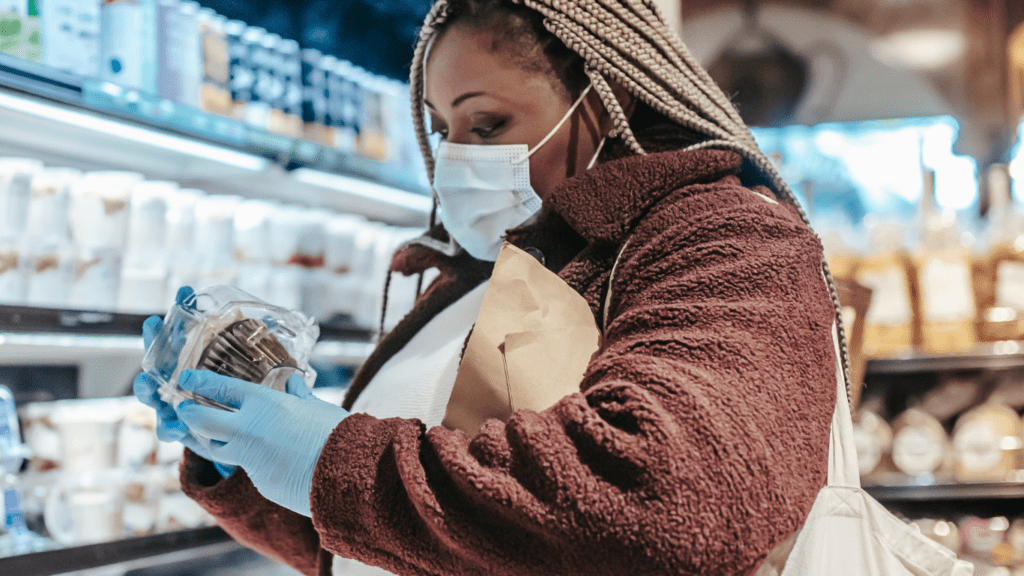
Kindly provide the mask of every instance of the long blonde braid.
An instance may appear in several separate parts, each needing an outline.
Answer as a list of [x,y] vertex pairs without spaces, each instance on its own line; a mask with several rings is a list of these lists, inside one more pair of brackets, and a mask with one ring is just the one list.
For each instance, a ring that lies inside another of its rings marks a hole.
[[[621,138],[634,154],[643,155],[645,151],[630,128],[628,118],[612,89],[611,82],[619,84],[633,96],[670,120],[709,138],[687,150],[714,148],[735,151],[761,171],[778,197],[797,208],[803,222],[810,227],[809,220],[793,192],[783,180],[773,164],[759,149],[751,132],[725,94],[696,60],[678,35],[667,26],[658,8],[649,0],[510,0],[542,14],[546,29],[583,59],[585,71],[611,117],[613,126],[607,136]],[[426,18],[415,50],[410,79],[413,114],[417,137],[429,174],[433,178],[434,161],[425,124],[424,93],[424,70],[427,51],[438,30],[448,19],[448,0],[437,0]],[[835,309],[848,399],[851,395],[849,355],[837,289],[824,257],[822,267]]]

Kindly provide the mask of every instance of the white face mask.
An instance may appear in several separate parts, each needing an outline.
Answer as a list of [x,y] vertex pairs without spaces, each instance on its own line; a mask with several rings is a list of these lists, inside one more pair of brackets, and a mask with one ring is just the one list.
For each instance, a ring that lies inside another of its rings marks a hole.
[[[557,133],[578,107],[590,90],[589,85],[562,119],[546,137],[531,151],[527,145],[470,145],[441,142],[436,154],[434,177],[434,187],[440,203],[441,219],[450,235],[472,256],[481,260],[496,261],[506,231],[521,225],[538,213],[542,202],[530,184],[529,158]],[[587,168],[591,168],[596,161],[604,143],[603,139]]]

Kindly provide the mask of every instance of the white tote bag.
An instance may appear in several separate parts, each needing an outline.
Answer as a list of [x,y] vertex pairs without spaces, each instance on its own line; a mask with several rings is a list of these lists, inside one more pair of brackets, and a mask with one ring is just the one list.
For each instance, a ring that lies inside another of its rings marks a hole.
[[[900,521],[861,488],[850,411],[841,364],[837,361],[837,402],[831,426],[827,485],[820,491],[805,523],[793,543],[792,538],[775,549],[755,576],[941,576],[969,576],[973,574],[973,564],[957,559],[953,552],[921,534],[915,527]],[[833,325],[836,358],[840,358],[837,330]],[[787,558],[784,550],[792,546]]]

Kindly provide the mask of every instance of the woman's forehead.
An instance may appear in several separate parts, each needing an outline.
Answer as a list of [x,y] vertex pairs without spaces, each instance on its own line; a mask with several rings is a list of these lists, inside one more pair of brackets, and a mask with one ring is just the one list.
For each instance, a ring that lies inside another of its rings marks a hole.
[[460,96],[467,93],[480,92],[513,100],[530,99],[546,96],[552,91],[550,75],[541,69],[531,70],[524,66],[523,56],[516,57],[497,45],[492,34],[460,27],[454,27],[436,39],[430,49],[425,68],[425,98],[437,109],[446,109]]

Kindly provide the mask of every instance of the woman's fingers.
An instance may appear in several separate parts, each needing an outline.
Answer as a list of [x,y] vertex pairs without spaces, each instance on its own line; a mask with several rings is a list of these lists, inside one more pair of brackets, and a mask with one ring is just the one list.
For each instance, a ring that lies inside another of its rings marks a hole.
[[191,401],[185,401],[178,405],[176,412],[179,420],[197,435],[216,441],[228,442],[238,433],[236,413],[199,405]]
[[180,387],[190,392],[198,394],[232,408],[239,409],[247,395],[263,387],[252,383],[224,376],[205,370],[183,370],[178,381]]
[[157,410],[158,418],[157,435],[158,439],[164,442],[180,442],[190,437],[190,432],[186,424],[180,421],[176,413],[169,405],[165,407]]
[[182,286],[177,291],[175,299],[175,303],[180,306],[185,306],[187,301],[193,296],[194,292],[193,288],[189,286]]
[[144,342],[144,348],[148,351],[154,339],[161,331],[163,326],[162,319],[158,316],[151,316],[145,320],[142,329],[142,334]]
[[207,445],[201,443],[191,436],[189,436],[179,441],[188,449],[200,457],[215,463],[216,464],[218,462],[212,453],[212,449],[216,446],[213,444]]
[[133,383],[133,391],[138,400],[146,405],[155,408],[159,408],[164,403],[160,398],[158,392],[158,385],[152,377],[147,373],[143,372],[136,377]]
[[286,385],[286,390],[288,393],[301,399],[305,399],[313,395],[311,390],[306,385],[301,373],[294,373],[288,379]]

